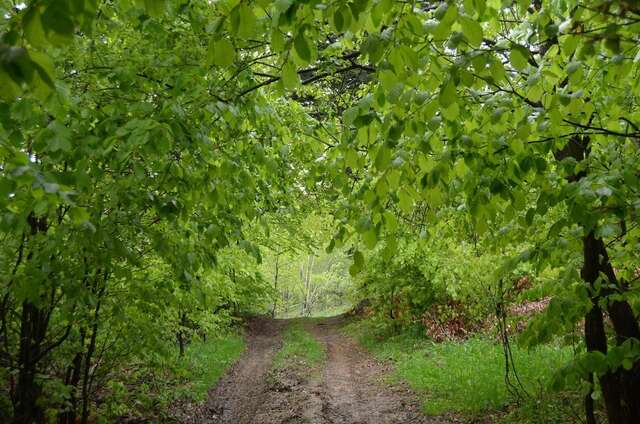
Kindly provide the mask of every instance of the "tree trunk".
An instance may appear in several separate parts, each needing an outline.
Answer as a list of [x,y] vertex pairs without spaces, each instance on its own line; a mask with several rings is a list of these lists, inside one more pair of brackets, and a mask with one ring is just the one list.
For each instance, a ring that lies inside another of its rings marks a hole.
[[310,302],[311,300],[310,296],[311,292],[311,274],[314,262],[314,255],[309,255],[306,272],[303,278],[304,284],[304,295],[303,312],[303,316],[307,316],[311,314],[311,306]]
[[89,417],[89,402],[90,394],[93,378],[91,374],[92,359],[96,348],[97,334],[99,329],[100,313],[102,298],[106,288],[106,283],[109,274],[106,270],[102,281],[103,285],[98,291],[97,287],[100,282],[96,282],[96,287],[97,301],[92,322],[90,339],[84,359],[84,370],[82,386],[82,409],[81,424],[87,424]]
[[[640,360],[636,362],[629,371],[621,368],[600,377],[607,412],[610,424],[633,424],[640,423]],[[596,237],[592,231],[584,238],[584,245],[585,263],[583,269],[583,277],[592,287],[601,273],[606,276],[609,284],[623,290],[610,263],[604,242]],[[608,300],[607,305],[607,311],[615,331],[617,344],[621,344],[629,338],[640,340],[640,331],[637,320],[628,302],[617,300]],[[596,349],[605,353],[607,341],[603,326],[602,333],[596,335],[599,344]],[[595,311],[599,315],[598,319],[602,322],[602,312],[599,306],[594,306],[590,315]],[[613,294],[612,289],[601,289],[604,295]],[[589,349],[589,337],[587,337],[587,346]],[[601,300],[597,297],[592,302]],[[604,351],[600,345],[604,344]],[[599,326],[603,324],[595,323]]]
[[[602,309],[599,305],[601,295],[595,292],[594,285],[599,276],[599,263],[597,247],[597,240],[592,230],[583,240],[583,248],[584,262],[581,274],[583,280],[589,284],[591,295],[592,308],[587,314],[585,318],[585,342],[588,351],[596,351],[606,354],[608,349]],[[616,382],[617,379],[615,374],[610,371],[599,377],[601,387],[605,404],[609,418],[610,424],[621,424],[625,423],[621,411],[619,386]]]
[[19,373],[14,397],[15,401],[13,424],[28,424],[44,422],[44,412],[38,402],[42,391],[40,384],[36,381],[37,367],[48,322],[46,313],[28,301],[24,301],[22,307],[20,341],[20,345],[18,357]]
[[[618,281],[608,256],[605,243],[595,236],[594,229],[583,237],[583,265],[580,276],[589,286],[592,308],[585,317],[585,342],[588,351],[599,351],[606,355],[608,348],[607,337],[604,324],[604,314],[601,307],[601,300],[605,300],[608,314],[613,324],[617,343],[620,344],[630,338],[640,340],[640,327],[631,307],[626,300],[609,300],[606,296],[626,290],[626,286]],[[640,361],[635,361],[630,371],[623,368],[610,371],[599,377],[608,419],[610,424],[640,424]],[[586,136],[572,138],[562,150],[555,152],[556,159],[561,160],[570,157],[580,162],[586,159],[590,152],[590,138]],[[568,182],[576,182],[585,177],[587,172],[583,171],[567,177]],[[595,285],[601,274],[605,276],[608,284],[599,290],[595,290]],[[592,404],[585,402],[585,411],[588,418]],[[589,223],[581,223],[587,227]]]
[[179,330],[177,334],[177,339],[179,347],[179,356],[182,357],[184,356],[185,350],[185,343],[182,330]]
[[585,395],[584,402],[586,417],[586,424],[597,424],[597,421],[595,417],[594,408],[594,400],[592,396],[594,392],[593,388],[594,384],[594,380],[593,373],[589,373],[588,380],[590,384],[590,388],[589,392]]
[[[36,379],[38,364],[41,358],[42,347],[46,334],[49,321],[49,315],[46,311],[26,299],[22,304],[19,350],[17,365],[19,369],[18,380],[15,388],[14,401],[14,424],[29,424],[37,422],[44,422],[44,412],[38,402],[42,390]],[[46,232],[48,227],[46,218],[38,218],[31,212],[27,218],[32,236]],[[33,251],[27,255],[27,260],[33,259]],[[26,244],[26,236],[23,236],[22,245]]]
[[274,290],[276,294],[274,298],[274,300],[272,310],[272,318],[275,318],[276,314],[277,302],[278,280],[279,274],[279,260],[280,254],[276,255],[275,265],[274,286]]
[[179,353],[180,357],[184,357],[187,339],[184,329],[187,325],[187,314],[180,311],[180,328],[177,333],[177,337],[179,348]]
[[58,419],[59,424],[75,424],[77,415],[78,391],[78,386],[80,382],[82,373],[82,365],[85,347],[86,328],[80,328],[80,351],[75,355],[73,360],[67,371],[67,375],[65,379],[65,384],[71,387],[69,403],[70,403],[69,409],[61,414]]

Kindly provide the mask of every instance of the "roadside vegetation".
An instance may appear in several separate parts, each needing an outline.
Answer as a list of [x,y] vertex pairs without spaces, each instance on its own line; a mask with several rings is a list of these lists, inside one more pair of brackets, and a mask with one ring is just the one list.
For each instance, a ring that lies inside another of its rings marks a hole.
[[571,348],[555,344],[527,350],[514,346],[512,350],[515,368],[510,377],[514,388],[510,390],[505,381],[505,360],[503,346],[488,335],[477,335],[465,340],[435,342],[416,329],[407,329],[397,334],[385,334],[376,329],[370,320],[358,320],[346,329],[347,333],[355,337],[380,360],[391,361],[395,369],[391,379],[404,381],[422,397],[424,411],[430,415],[452,414],[473,421],[515,423],[564,423],[579,422],[576,415],[580,408],[581,398],[580,393],[555,392],[551,390],[551,383],[556,372],[567,364],[573,354]]
[[[394,378],[405,381],[422,396],[424,411],[430,415],[452,414],[470,421],[517,423],[578,423],[589,387],[571,379],[574,385],[567,384],[573,358],[585,348],[580,341],[578,326],[564,327],[541,343],[536,341],[536,325],[556,306],[550,301],[557,293],[560,270],[556,268],[537,269],[526,262],[510,263],[508,257],[514,252],[527,248],[527,242],[514,241],[511,247],[494,250],[482,239],[478,239],[465,220],[454,212],[443,210],[441,223],[430,226],[430,235],[413,241],[410,224],[403,226],[406,236],[399,232],[397,253],[389,257],[383,248],[376,250],[363,270],[354,279],[357,308],[356,321],[346,330],[380,359],[393,361],[395,367]],[[603,404],[594,399],[595,414],[603,415]]]
[[197,340],[190,343],[182,356],[176,353],[166,358],[158,358],[158,362],[150,364],[145,361],[135,364],[116,380],[112,380],[108,386],[109,394],[104,397],[98,415],[109,421],[125,417],[142,419],[171,420],[173,415],[197,406],[206,400],[208,392],[245,349],[244,337],[235,330],[227,334],[204,340]]

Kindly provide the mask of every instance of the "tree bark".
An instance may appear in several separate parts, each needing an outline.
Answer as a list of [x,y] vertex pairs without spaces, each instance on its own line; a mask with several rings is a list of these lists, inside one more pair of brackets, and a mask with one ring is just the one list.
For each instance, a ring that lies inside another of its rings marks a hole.
[[78,386],[80,382],[82,373],[82,365],[84,356],[86,331],[86,328],[80,328],[80,351],[77,352],[68,368],[66,377],[65,378],[65,384],[71,387],[70,397],[69,401],[70,405],[69,409],[61,414],[58,419],[59,424],[75,424],[77,415],[78,393]]
[[[596,237],[593,228],[583,238],[583,264],[580,275],[589,288],[592,307],[585,317],[585,342],[588,351],[596,351],[607,354],[608,344],[601,301],[605,302],[607,312],[613,324],[617,345],[631,338],[640,340],[640,327],[631,307],[626,300],[613,300],[606,298],[615,292],[623,292],[626,288],[617,278],[607,253],[606,245],[602,239]],[[599,377],[608,419],[610,424],[633,424],[640,423],[640,361],[635,361],[630,371],[620,368],[609,371]],[[590,152],[590,137],[573,137],[562,150],[555,152],[555,156],[559,161],[569,156],[579,162],[586,159]],[[605,276],[609,287],[613,285],[614,289],[605,287],[597,290],[595,286],[601,274]],[[576,182],[585,177],[587,172],[583,171],[567,177],[568,182]],[[588,418],[592,404],[585,402],[585,411]],[[587,227],[589,223],[581,223]]]
[[[592,307],[585,317],[585,342],[588,351],[597,351],[606,355],[608,349],[602,309],[599,304],[601,298],[600,294],[596,292],[594,286],[599,276],[599,265],[598,252],[597,248],[599,239],[596,239],[593,230],[588,235],[583,238],[583,251],[584,261],[581,273],[583,280],[588,283],[591,294]],[[616,383],[617,377],[615,373],[610,371],[598,377],[599,379],[608,416],[611,424],[621,424],[625,423],[621,410],[619,385]]]
[[37,366],[42,349],[42,345],[46,332],[48,322],[46,313],[29,301],[25,301],[22,306],[20,340],[20,345],[18,357],[19,373],[16,387],[13,424],[28,424],[44,422],[44,412],[38,402],[42,389],[40,385],[36,380]]
[[82,384],[82,407],[81,424],[87,424],[89,419],[89,400],[93,377],[91,373],[92,359],[95,352],[100,320],[100,311],[104,293],[106,289],[106,285],[109,275],[109,271],[104,271],[102,282],[102,287],[98,289],[101,280],[97,279],[94,291],[97,296],[97,301],[91,325],[91,334],[88,347],[84,357],[84,366]]
[[584,401],[586,417],[586,424],[597,424],[597,421],[595,417],[594,406],[594,400],[592,396],[594,392],[593,388],[594,380],[593,373],[589,373],[588,380],[590,384],[590,388],[589,392],[585,396]]
[[276,293],[276,297],[275,295],[272,310],[272,318],[275,318],[276,314],[277,302],[278,280],[279,274],[279,260],[280,256],[279,252],[276,256],[275,265],[274,286],[274,290]]

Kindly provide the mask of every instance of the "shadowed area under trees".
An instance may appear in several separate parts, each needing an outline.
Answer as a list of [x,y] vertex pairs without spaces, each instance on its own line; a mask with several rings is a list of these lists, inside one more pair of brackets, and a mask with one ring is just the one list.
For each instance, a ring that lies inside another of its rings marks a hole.
[[631,0],[449,0],[445,1],[321,0],[7,0],[0,3],[0,421],[18,424],[113,422],[298,422],[302,423],[463,422],[630,424],[640,423],[640,5]]

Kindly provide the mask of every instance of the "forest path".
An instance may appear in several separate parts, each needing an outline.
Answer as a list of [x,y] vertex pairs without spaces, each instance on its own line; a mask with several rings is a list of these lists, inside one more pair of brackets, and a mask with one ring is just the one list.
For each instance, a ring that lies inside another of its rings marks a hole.
[[202,418],[194,422],[222,424],[439,424],[449,422],[440,418],[426,417],[420,413],[417,399],[405,386],[392,384],[382,379],[391,371],[390,365],[377,361],[354,341],[339,330],[347,321],[342,317],[302,320],[304,327],[322,343],[326,351],[326,360],[315,368],[303,367],[298,364],[287,364],[281,369],[272,369],[272,357],[281,345],[281,333],[292,320],[254,320],[248,327],[248,343],[246,352],[234,366],[211,392]]

